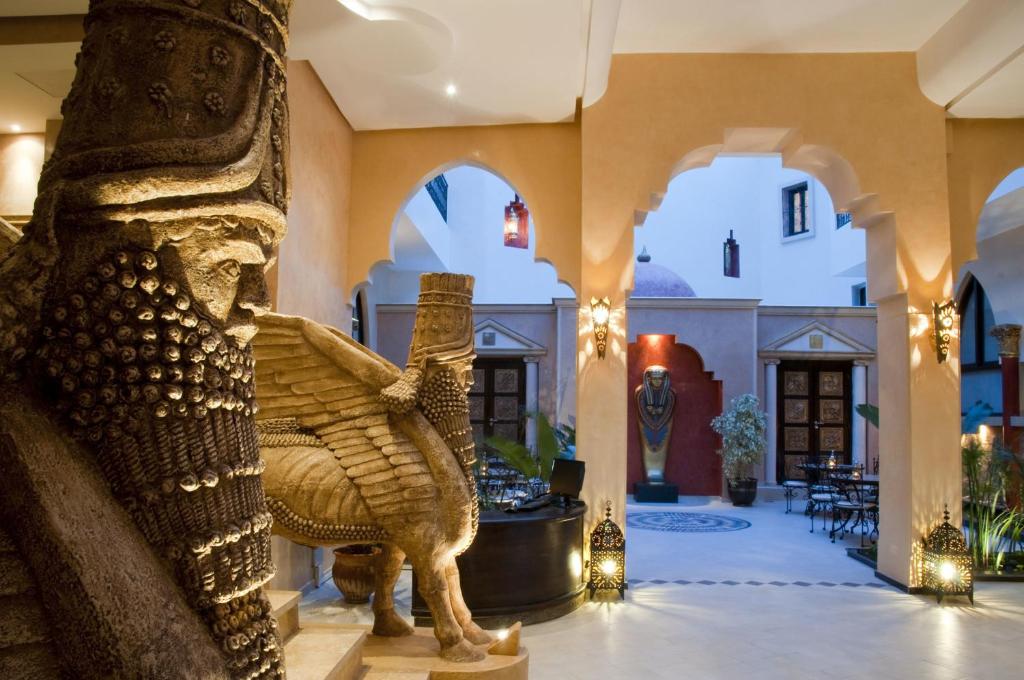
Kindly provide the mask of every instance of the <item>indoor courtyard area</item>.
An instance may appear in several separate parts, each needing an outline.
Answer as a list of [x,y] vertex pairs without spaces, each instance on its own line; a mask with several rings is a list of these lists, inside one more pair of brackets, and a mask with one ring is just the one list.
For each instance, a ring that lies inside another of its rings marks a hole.
[[0,679],[454,680],[1003,680],[1021,675],[1024,644],[1024,428],[1021,350],[1024,292],[1024,0],[0,0]]

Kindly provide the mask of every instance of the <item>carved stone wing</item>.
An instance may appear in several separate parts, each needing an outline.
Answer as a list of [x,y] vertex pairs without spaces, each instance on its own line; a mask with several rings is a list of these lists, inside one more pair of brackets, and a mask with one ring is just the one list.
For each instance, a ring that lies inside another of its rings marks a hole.
[[329,470],[324,452],[310,454],[308,460],[297,460],[294,451],[283,457],[268,456],[268,464],[288,465],[283,474],[296,477],[287,485],[293,498],[280,499],[294,512],[333,516],[333,520],[345,520],[336,513],[347,514],[346,490],[354,486],[376,521],[391,524],[385,519],[432,511],[436,506],[437,485],[422,453],[393,420],[378,393],[399,378],[399,368],[337,331],[301,318],[272,314],[259,318],[260,330],[253,342],[256,361],[256,394],[260,409],[256,417],[266,431],[272,432],[276,425],[292,418],[301,429],[316,436],[307,442],[329,450],[337,466]]

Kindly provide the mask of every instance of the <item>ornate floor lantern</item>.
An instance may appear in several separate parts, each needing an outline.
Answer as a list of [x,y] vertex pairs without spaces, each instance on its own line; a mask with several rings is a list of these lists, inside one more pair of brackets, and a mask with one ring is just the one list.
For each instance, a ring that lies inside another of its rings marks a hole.
[[930,533],[923,541],[922,585],[927,591],[935,594],[939,603],[946,596],[966,595],[973,605],[973,558],[967,547],[963,532],[951,525],[949,520],[948,506],[944,511],[944,522]]
[[617,590],[624,600],[624,590],[628,587],[625,580],[625,541],[621,530],[611,518],[611,501],[606,504],[606,518],[591,532],[590,545],[590,579],[588,585],[591,595],[600,590]]

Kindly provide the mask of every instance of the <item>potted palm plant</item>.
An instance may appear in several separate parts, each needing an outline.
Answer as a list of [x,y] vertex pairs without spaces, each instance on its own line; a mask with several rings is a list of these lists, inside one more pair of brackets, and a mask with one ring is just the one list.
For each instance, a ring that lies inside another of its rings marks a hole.
[[713,430],[722,436],[722,448],[717,451],[722,459],[730,499],[735,506],[750,506],[756,497],[757,487],[757,479],[750,476],[751,467],[761,462],[766,443],[766,417],[760,409],[758,398],[751,394],[744,394],[732,400],[728,409],[722,414],[713,419],[711,423]]

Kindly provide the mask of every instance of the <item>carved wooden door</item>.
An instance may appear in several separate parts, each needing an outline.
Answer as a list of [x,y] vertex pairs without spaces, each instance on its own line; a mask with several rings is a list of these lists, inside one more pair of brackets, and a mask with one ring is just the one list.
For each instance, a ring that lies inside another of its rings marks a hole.
[[521,443],[525,441],[524,415],[525,409],[525,365],[522,359],[497,359],[477,358],[473,364],[474,384],[469,393],[470,419],[477,444],[489,437],[496,436]]
[[850,388],[852,362],[784,361],[779,365],[778,398],[778,452],[777,475],[780,480],[805,478],[805,472],[796,466],[813,457],[826,458],[834,452],[838,463],[850,462],[850,427],[852,406]]

